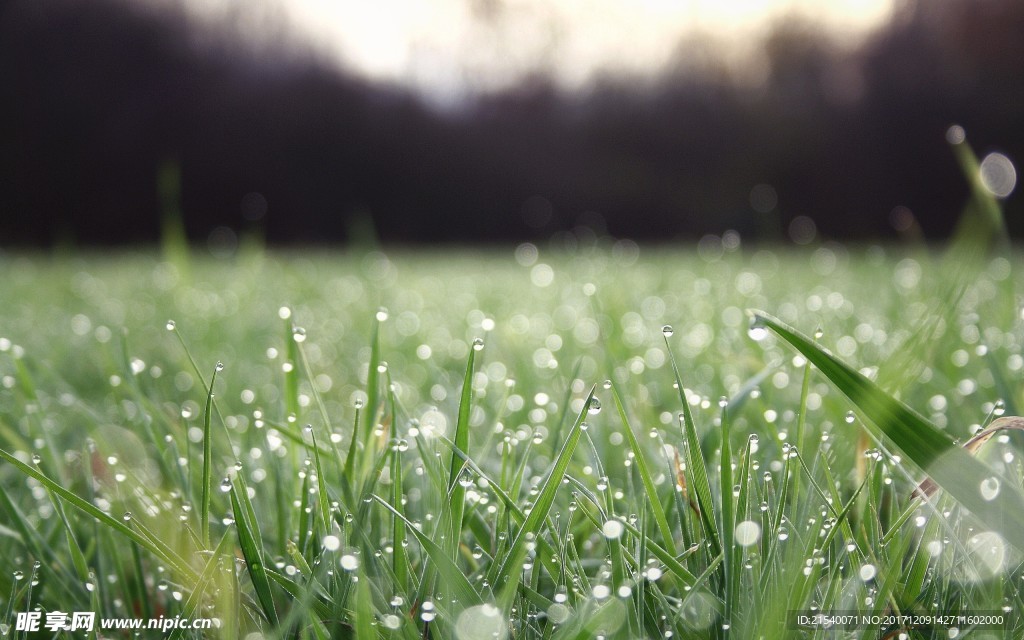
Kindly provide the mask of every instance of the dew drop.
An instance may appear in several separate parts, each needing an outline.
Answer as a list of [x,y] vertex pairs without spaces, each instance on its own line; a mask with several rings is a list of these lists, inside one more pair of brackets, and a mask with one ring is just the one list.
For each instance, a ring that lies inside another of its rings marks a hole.
[[32,460],[33,464],[37,465],[41,464],[42,460],[42,458],[40,454],[37,453],[32,455]]
[[380,307],[377,311],[375,316],[377,321],[382,322],[387,321],[389,316],[388,310],[384,307]]
[[609,539],[616,539],[620,538],[624,530],[623,524],[619,520],[611,519],[605,522],[602,528],[602,532],[605,537]]
[[859,576],[862,581],[867,582],[873,579],[877,575],[877,570],[875,566],[871,564],[864,564],[859,570]]
[[588,413],[592,414],[597,414],[601,411],[602,407],[600,400],[595,397],[591,399],[588,409]]
[[671,337],[674,333],[674,328],[670,325],[667,324],[662,327],[662,332],[665,337]]
[[222,362],[218,361],[215,366],[215,371],[220,372],[224,370],[225,366]]
[[845,417],[845,422],[848,424],[853,424],[855,420],[855,415],[853,411],[851,410],[852,411],[848,411]]
[[607,390],[611,389],[612,385],[612,381],[610,379],[606,379],[602,384],[603,388]]
[[764,323],[763,319],[756,315],[752,320],[748,330],[748,336],[755,341],[763,341],[768,335],[768,330]]
[[231,481],[229,477],[225,477],[222,481],[220,485],[220,491],[226,493],[230,491],[232,486]]
[[358,410],[358,409],[362,409],[364,406],[364,402],[361,398],[357,398],[353,403],[354,408]]
[[297,343],[303,343],[306,339],[306,331],[303,327],[297,326],[292,329],[292,336],[293,340]]
[[337,551],[340,547],[340,539],[336,536],[332,535],[324,536],[322,543],[324,548],[328,551]]
[[990,477],[983,480],[980,486],[980,492],[983,499],[987,501],[992,501],[997,497],[1000,491],[1000,483],[998,479],[994,477]]
[[123,519],[126,523],[127,522],[131,521],[133,517],[132,513],[130,511],[126,511],[123,515]]
[[745,547],[753,545],[760,539],[761,531],[760,525],[756,522],[750,520],[746,520],[737,524],[735,528],[735,540],[738,545]]
[[815,340],[820,340],[824,335],[824,331],[821,327],[817,327],[814,333],[814,336]]
[[174,331],[176,327],[176,322],[171,319],[167,320],[167,321],[165,326],[168,331]]
[[480,338],[474,339],[472,344],[473,350],[479,352],[484,348],[484,341]]
[[357,557],[350,553],[342,555],[339,562],[343,570],[350,571],[355,571],[359,566],[359,561]]

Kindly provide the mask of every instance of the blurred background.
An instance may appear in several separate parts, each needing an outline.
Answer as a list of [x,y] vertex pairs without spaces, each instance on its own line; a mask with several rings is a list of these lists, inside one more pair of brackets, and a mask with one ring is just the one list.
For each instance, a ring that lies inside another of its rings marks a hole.
[[1024,3],[1017,0],[734,0],[724,3],[707,0],[385,0],[359,3],[328,0],[5,0],[0,9],[0,246],[78,246],[153,243],[172,231],[228,256],[242,237],[258,237],[271,244],[381,242],[397,244],[506,242],[592,232],[655,242],[734,232],[755,242],[948,236],[971,191],[947,139],[955,123],[995,177],[1012,235],[1024,235],[1013,164],[1024,156]]

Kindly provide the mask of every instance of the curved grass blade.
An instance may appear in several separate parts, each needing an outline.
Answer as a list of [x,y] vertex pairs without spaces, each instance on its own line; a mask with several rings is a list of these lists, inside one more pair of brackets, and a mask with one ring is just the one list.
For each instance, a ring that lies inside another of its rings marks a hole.
[[[996,432],[1007,430],[1024,430],[1024,418],[1015,416],[1006,416],[993,421],[988,427],[979,432],[962,445],[962,449],[975,456],[979,450]],[[937,485],[931,478],[927,478],[918,485],[913,493],[914,497],[926,498],[932,496],[938,489]]]
[[980,490],[996,473],[955,444],[952,438],[905,405],[888,394],[862,374],[825,351],[808,338],[779,320],[762,312],[754,312],[755,322],[774,331],[818,368],[883,433],[912,461],[927,473],[935,484],[947,492],[981,521],[999,533],[1018,549],[1024,550],[1024,497],[1019,490],[1004,482],[997,495],[982,495]]
[[466,607],[481,604],[480,594],[476,591],[459,568],[449,557],[444,550],[418,529],[384,499],[374,494],[375,499],[396,517],[403,521],[408,531],[414,535],[433,564],[439,576],[454,593],[462,606]]

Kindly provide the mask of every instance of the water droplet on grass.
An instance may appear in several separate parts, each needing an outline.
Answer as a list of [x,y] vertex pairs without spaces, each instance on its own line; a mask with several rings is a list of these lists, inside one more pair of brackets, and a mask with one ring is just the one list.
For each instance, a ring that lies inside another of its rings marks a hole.
[[222,362],[218,361],[215,366],[215,371],[220,372],[224,370],[225,366]]
[[342,568],[347,571],[355,571],[359,566],[359,561],[357,557],[350,553],[345,553],[340,559],[339,563]]
[[165,328],[169,331],[174,331],[176,327],[176,323],[174,320],[170,319],[166,322]]
[[377,311],[375,316],[377,321],[382,322],[387,321],[389,316],[388,310],[384,307],[380,307]]
[[337,551],[340,547],[340,539],[336,536],[332,535],[324,536],[322,543],[324,548],[328,551]]
[[222,481],[220,485],[220,491],[226,493],[230,491],[232,486],[231,481],[229,477],[225,477]]
[[859,576],[862,581],[867,582],[873,580],[877,573],[877,570],[875,566],[871,564],[864,564],[859,570]]
[[767,338],[769,333],[767,328],[764,323],[763,319],[756,315],[752,320],[748,330],[748,335],[752,340],[760,342]]
[[473,350],[479,352],[484,348],[484,341],[480,338],[474,339],[472,344],[473,346]]
[[592,414],[597,414],[601,411],[602,407],[600,400],[595,397],[591,399],[588,409],[588,413]]
[[746,520],[737,524],[735,528],[735,540],[738,545],[745,547],[755,544],[760,539],[761,531],[760,525],[754,521]]
[[998,479],[994,477],[990,477],[983,480],[980,486],[980,492],[983,499],[987,501],[992,501],[997,497],[1000,491],[1000,483]]
[[604,536],[609,539],[618,539],[622,534],[624,530],[624,526],[619,520],[611,519],[604,523],[602,530]]
[[671,337],[674,333],[674,328],[670,325],[667,324],[662,327],[662,332],[665,337]]
[[306,331],[303,327],[297,326],[293,328],[292,333],[293,340],[297,343],[303,343],[306,339]]

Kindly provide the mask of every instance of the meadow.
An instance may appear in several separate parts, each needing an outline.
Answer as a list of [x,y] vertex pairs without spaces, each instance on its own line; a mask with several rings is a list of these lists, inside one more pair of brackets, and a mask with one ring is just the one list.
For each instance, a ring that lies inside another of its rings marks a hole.
[[[733,233],[680,247],[650,247],[583,234],[568,243],[475,250],[242,251],[232,258],[164,258],[153,252],[58,255],[0,254],[0,630],[2,637],[36,637],[13,628],[17,612],[92,611],[103,617],[216,619],[212,631],[175,630],[141,637],[306,638],[1021,638],[1024,508],[1018,413],[1024,369],[1021,256],[1007,247],[969,259],[921,245],[747,246]],[[795,628],[796,615],[839,611],[876,617],[850,629]],[[124,637],[96,631],[66,637]]]

